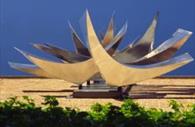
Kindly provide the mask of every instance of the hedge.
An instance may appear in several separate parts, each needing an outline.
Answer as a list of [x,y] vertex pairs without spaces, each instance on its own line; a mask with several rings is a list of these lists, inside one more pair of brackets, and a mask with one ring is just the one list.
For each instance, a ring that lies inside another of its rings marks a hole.
[[92,105],[90,111],[82,111],[78,109],[74,109],[67,107],[64,108],[59,106],[57,99],[51,96],[45,97],[44,102],[41,106],[36,106],[33,99],[29,98],[31,97],[24,96],[22,101],[18,101],[17,97],[13,97],[6,100],[0,102],[0,127],[195,127],[195,104],[193,104],[187,108],[184,108],[183,105],[173,100],[170,101],[170,106],[172,110],[170,111],[164,111],[160,109],[153,108],[149,109],[142,107],[130,99],[124,100],[123,104],[120,107],[113,105],[110,103],[104,105],[98,104]]

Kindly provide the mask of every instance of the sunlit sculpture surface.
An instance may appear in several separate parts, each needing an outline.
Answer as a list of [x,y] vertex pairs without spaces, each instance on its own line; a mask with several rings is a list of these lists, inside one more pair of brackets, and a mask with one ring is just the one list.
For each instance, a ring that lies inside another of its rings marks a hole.
[[153,20],[143,35],[125,48],[119,51],[118,47],[122,40],[127,30],[127,23],[124,24],[117,34],[115,34],[113,16],[111,19],[105,34],[98,35],[95,31],[90,17],[88,12],[86,12],[83,25],[84,29],[84,33],[86,33],[86,42],[88,46],[82,41],[74,29],[71,24],[69,24],[71,30],[72,36],[76,51],[72,52],[65,49],[60,48],[50,44],[33,44],[34,47],[40,50],[50,54],[60,59],[60,62],[53,61],[37,57],[29,53],[16,49],[20,52],[29,60],[35,65],[15,63],[9,63],[11,67],[21,71],[25,72],[39,76],[53,78],[62,79],[72,83],[81,84],[90,80],[94,80],[99,79],[105,80],[105,84],[109,86],[114,86],[119,87],[131,85],[144,80],[149,79],[165,74],[182,66],[192,61],[193,59],[190,55],[186,53],[177,57],[173,57],[176,52],[188,39],[191,35],[193,33],[186,30],[179,29],[174,33],[172,37],[164,42],[158,47],[154,48],[155,37],[155,33],[158,20],[158,14],[155,15]]

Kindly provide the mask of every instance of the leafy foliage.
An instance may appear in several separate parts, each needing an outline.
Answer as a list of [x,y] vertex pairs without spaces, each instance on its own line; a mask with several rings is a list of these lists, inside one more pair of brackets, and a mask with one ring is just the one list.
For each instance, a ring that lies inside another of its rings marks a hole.
[[173,100],[170,101],[170,106],[172,109],[172,111],[167,112],[160,109],[150,108],[152,109],[146,109],[140,106],[133,101],[128,99],[124,101],[121,107],[115,106],[110,103],[103,105],[97,103],[91,107],[91,110],[87,112],[74,109],[68,107],[64,108],[60,107],[58,102],[56,98],[49,96],[45,97],[44,102],[41,107],[35,105],[34,100],[29,97],[24,96],[22,101],[20,101],[15,97],[10,98],[0,103],[0,127],[132,127],[191,127],[195,127],[195,104],[191,105],[186,109],[183,108],[183,105]]

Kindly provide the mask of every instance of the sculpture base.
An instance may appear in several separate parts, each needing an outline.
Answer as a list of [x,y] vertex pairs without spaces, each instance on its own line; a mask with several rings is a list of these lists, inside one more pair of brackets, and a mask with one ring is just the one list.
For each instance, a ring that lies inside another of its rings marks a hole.
[[109,86],[104,83],[101,82],[97,83],[97,82],[93,84],[88,84],[85,86],[83,86],[83,85],[79,87],[79,89],[74,91],[73,94],[73,98],[120,98],[122,96],[121,92],[118,87],[113,87]]
[[92,84],[87,84],[86,86],[80,85],[79,88],[80,89],[74,90],[73,95],[72,93],[73,98],[114,98],[119,99],[117,98],[122,98],[127,95],[128,95],[128,93],[132,86],[126,87],[125,88],[119,87],[114,87],[106,85],[104,82],[96,82]]
[[79,91],[74,91],[73,94],[73,98],[121,98],[121,93],[117,91],[102,90],[77,90]]

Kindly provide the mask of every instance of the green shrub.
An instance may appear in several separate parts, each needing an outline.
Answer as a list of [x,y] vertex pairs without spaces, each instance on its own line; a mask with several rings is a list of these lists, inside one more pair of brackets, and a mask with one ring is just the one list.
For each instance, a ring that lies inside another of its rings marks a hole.
[[115,106],[110,103],[104,105],[98,104],[92,105],[90,111],[81,111],[77,109],[68,108],[68,107],[64,108],[60,107],[58,102],[56,98],[49,96],[45,97],[44,102],[41,107],[35,105],[34,100],[29,97],[24,96],[22,101],[18,101],[17,97],[13,97],[1,102],[0,103],[0,127],[195,127],[195,104],[191,105],[186,109],[183,108],[183,105],[173,100],[170,101],[170,106],[173,111],[164,111],[161,109],[154,109],[156,108],[147,109],[138,105],[138,104],[133,101],[128,99],[124,101],[124,103],[119,107]]

